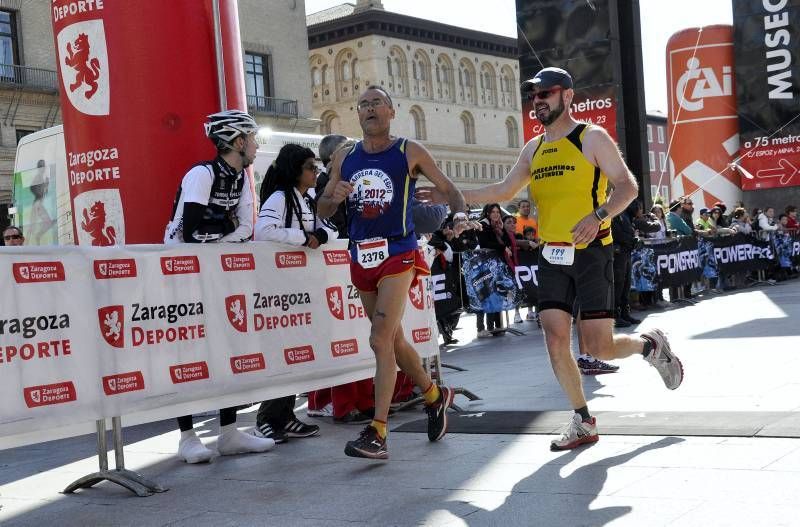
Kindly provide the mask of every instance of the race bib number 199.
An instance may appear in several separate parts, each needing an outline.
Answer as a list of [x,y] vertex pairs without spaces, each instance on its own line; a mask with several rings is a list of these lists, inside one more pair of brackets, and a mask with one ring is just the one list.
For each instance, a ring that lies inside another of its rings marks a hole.
[[560,245],[546,244],[543,250],[542,254],[546,261],[554,265],[562,265],[569,266],[573,264],[574,260],[575,248],[571,245]]
[[377,267],[389,258],[388,241],[384,238],[362,241],[357,244],[357,258],[358,262],[362,268],[368,269]]

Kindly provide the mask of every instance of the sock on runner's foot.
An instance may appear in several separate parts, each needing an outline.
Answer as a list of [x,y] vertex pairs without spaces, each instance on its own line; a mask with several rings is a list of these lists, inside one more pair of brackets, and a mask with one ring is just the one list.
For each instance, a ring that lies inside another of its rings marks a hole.
[[376,419],[372,419],[371,425],[377,432],[381,439],[385,439],[388,433],[387,428],[387,422]]
[[440,391],[438,387],[435,383],[431,382],[431,384],[429,388],[423,392],[423,396],[425,400],[428,405],[434,404],[439,399],[440,395]]

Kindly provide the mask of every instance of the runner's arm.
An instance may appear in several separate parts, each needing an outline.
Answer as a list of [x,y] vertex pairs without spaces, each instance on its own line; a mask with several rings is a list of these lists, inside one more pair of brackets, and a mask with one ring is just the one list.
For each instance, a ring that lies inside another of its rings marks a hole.
[[[613,188],[613,190],[605,203],[599,205],[608,213],[608,217],[612,218],[623,212],[638,194],[638,186],[632,174],[624,162],[616,144],[603,128],[596,126],[591,126],[586,132],[583,142],[583,155],[606,175]],[[586,244],[591,242],[596,236],[602,223],[593,210],[578,222],[571,230],[574,244]]]
[[320,218],[329,218],[335,213],[339,205],[353,190],[351,183],[341,180],[341,168],[346,153],[341,149],[335,153],[329,169],[329,179],[322,194],[319,198],[317,204],[317,212]]
[[519,191],[530,181],[530,164],[536,147],[541,139],[538,137],[529,141],[522,149],[515,164],[503,180],[497,183],[491,184],[478,189],[473,189],[464,191],[464,196],[468,203],[473,204],[499,203],[508,201],[514,198]]
[[609,217],[613,217],[623,212],[627,207],[638,195],[638,185],[634,177],[626,165],[615,142],[603,128],[596,126],[591,126],[585,135],[584,142],[584,154],[591,163],[598,167],[607,177],[612,186],[613,190],[605,203],[599,205],[609,213]]
[[467,210],[467,206],[463,194],[445,174],[443,174],[436,164],[432,156],[424,146],[410,139],[407,144],[409,163],[412,174],[421,174],[434,184],[438,195],[442,197],[449,204],[451,212],[463,212]]

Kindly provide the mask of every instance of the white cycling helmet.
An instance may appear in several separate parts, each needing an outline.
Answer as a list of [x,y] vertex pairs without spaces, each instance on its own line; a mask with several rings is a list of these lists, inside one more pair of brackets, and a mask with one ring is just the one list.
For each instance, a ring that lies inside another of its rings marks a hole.
[[260,128],[254,118],[245,112],[238,110],[228,110],[212,114],[207,117],[208,121],[204,124],[207,137],[213,141],[219,146],[223,146],[231,149],[233,141],[240,135],[244,134],[257,133]]

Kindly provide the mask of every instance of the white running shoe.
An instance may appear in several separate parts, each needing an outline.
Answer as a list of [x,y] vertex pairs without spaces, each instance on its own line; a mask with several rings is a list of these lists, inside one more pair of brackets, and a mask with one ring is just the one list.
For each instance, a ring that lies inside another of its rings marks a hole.
[[214,457],[214,452],[206,447],[198,437],[192,431],[191,433],[181,437],[179,444],[178,456],[187,463],[192,464],[208,462]]
[[592,417],[590,421],[583,421],[579,413],[574,413],[572,418],[563,429],[561,437],[552,441],[550,447],[551,451],[559,451],[573,449],[581,445],[591,443],[597,442],[599,438],[596,425],[596,418]]
[[332,403],[329,403],[322,408],[315,410],[307,409],[307,416],[312,417],[333,417],[333,407]]
[[221,455],[232,455],[246,453],[250,453],[265,452],[272,449],[275,445],[275,441],[269,438],[259,437],[239,431],[233,424],[229,430],[226,426],[219,437],[217,446],[218,450]]
[[677,389],[681,384],[683,380],[684,374],[682,363],[675,354],[671,352],[670,345],[664,333],[658,329],[651,329],[641,334],[655,342],[655,347],[645,359],[655,368],[661,376],[666,387],[671,390]]

